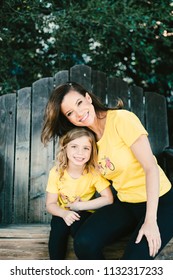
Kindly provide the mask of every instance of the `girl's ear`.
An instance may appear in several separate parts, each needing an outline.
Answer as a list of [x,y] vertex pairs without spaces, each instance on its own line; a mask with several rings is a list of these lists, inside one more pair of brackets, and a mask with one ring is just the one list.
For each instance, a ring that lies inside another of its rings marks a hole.
[[86,92],[85,97],[87,100],[88,101],[91,103],[92,103],[92,99],[88,93],[89,92]]

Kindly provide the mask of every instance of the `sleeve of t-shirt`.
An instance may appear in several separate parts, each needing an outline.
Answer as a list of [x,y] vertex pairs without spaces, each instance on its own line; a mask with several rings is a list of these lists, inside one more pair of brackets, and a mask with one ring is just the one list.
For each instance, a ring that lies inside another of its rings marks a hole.
[[148,133],[137,116],[133,113],[129,111],[125,110],[119,110],[117,115],[116,126],[117,131],[119,135],[126,144],[126,145],[130,147],[141,135],[148,135]]
[[56,169],[56,167],[54,167],[50,170],[47,184],[46,191],[52,193],[58,193],[58,175]]
[[110,182],[101,175],[96,175],[95,180],[95,187],[98,193],[99,193],[105,189],[110,186]]

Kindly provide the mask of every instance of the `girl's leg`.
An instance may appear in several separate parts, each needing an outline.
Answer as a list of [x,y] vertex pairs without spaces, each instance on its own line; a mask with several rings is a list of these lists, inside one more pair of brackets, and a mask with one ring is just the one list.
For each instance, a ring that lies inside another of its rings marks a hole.
[[70,228],[70,232],[73,238],[75,237],[73,236],[75,236],[77,232],[85,221],[92,215],[92,213],[87,211],[82,211],[78,214],[80,215],[80,219],[79,221],[75,221],[71,226]]
[[[159,200],[158,213],[157,217],[157,221],[159,228],[161,236],[162,244],[160,249],[158,253],[162,250],[173,236],[173,190],[171,189],[168,193],[162,196]],[[149,250],[148,243],[145,237],[144,236],[139,244],[135,244],[136,237],[137,237],[139,230],[143,222],[145,213],[145,206],[143,203],[144,207],[144,212],[143,217],[140,222],[138,226],[133,233],[128,244],[124,254],[123,259],[130,260],[149,260],[154,258],[149,256]],[[137,208],[143,204],[139,204],[135,206],[137,207],[135,212],[139,214],[141,209]],[[141,213],[141,218],[142,216],[142,211]]]
[[118,239],[129,232],[134,228],[134,219],[120,201],[116,199],[114,204],[102,207],[92,214],[80,228],[75,236],[74,243],[74,249],[78,259],[90,259],[94,260],[105,259],[102,253],[102,249],[107,245]]
[[49,250],[49,255],[51,260],[61,260],[65,259],[67,247],[67,243],[69,235],[70,227],[68,227],[62,218],[56,216],[52,216],[51,225],[51,229],[50,233],[48,246]]

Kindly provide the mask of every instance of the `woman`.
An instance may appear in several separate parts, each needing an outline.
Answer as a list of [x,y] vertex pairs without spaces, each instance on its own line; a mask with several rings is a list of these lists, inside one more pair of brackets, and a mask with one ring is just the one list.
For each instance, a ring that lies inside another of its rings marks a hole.
[[81,228],[76,236],[74,245],[76,254],[79,259],[103,259],[102,249],[108,244],[131,232],[131,236],[122,259],[154,259],[160,251],[169,241],[173,235],[173,192],[170,182],[158,164],[151,150],[148,138],[148,134],[135,114],[126,110],[122,110],[122,103],[119,101],[116,108],[108,108],[101,104],[95,96],[76,83],[67,83],[56,88],[53,93],[47,105],[42,134],[42,140],[45,145],[52,138],[62,135],[74,126],[86,127],[94,132],[97,140],[98,152],[98,162],[101,172],[105,178],[112,181],[112,185],[115,190],[115,200],[114,204],[100,208]]

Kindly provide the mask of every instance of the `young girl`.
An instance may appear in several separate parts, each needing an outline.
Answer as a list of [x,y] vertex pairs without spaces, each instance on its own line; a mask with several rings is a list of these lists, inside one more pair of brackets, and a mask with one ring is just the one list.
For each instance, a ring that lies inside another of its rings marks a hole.
[[[97,149],[94,136],[91,132],[83,128],[75,128],[68,132],[65,136],[60,139],[59,151],[57,157],[57,166],[53,167],[50,172],[48,182],[47,189],[46,207],[48,212],[52,214],[51,228],[49,242],[49,251],[50,259],[64,259],[66,255],[67,242],[69,234],[70,234],[74,237],[79,228],[84,221],[89,218],[92,213],[89,211],[113,203],[113,197],[109,187],[110,183],[100,175],[97,169]],[[96,191],[101,194],[96,198],[92,198]]]

